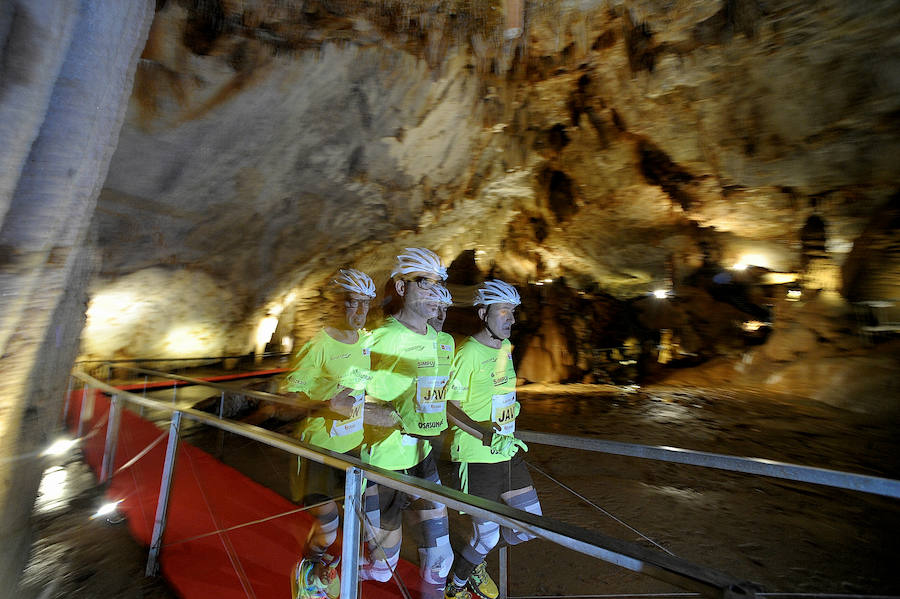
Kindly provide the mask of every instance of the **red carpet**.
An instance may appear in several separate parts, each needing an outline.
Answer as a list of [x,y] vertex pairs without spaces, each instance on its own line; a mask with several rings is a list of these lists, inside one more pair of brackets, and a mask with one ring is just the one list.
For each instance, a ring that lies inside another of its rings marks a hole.
[[[311,519],[304,511],[233,530],[193,539],[198,536],[290,511],[298,506],[195,447],[181,441],[178,454],[161,559],[161,571],[177,593],[186,599],[290,598],[289,574],[308,532]],[[147,547],[151,540],[167,440],[167,436],[134,464],[113,477],[108,493],[110,500],[123,500],[119,507],[127,516],[128,525],[134,537]],[[123,410],[115,462],[117,470],[164,433],[131,410]],[[95,472],[99,472],[105,440],[108,397],[96,391],[93,415],[85,424],[86,433],[97,427],[95,433],[82,444],[85,458]],[[364,582],[361,595],[366,598],[383,599],[402,596],[393,582],[384,584]],[[417,567],[402,561],[397,571],[415,599],[419,597]],[[75,431],[82,400],[82,391],[72,392],[67,425]]]

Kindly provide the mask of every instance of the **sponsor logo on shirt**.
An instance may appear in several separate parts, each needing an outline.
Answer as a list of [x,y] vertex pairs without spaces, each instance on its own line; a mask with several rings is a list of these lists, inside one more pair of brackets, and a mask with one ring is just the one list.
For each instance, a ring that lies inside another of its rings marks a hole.
[[490,363],[496,362],[496,357],[491,357],[493,358],[490,358],[481,362],[480,364],[483,365]]
[[414,345],[416,346],[412,346],[406,347],[401,349],[402,352],[411,352],[420,351],[424,350],[425,346],[423,345]]
[[451,347],[450,345],[442,344],[441,343],[440,348],[443,351],[451,351]]
[[346,359],[350,358],[351,354],[349,352],[344,354],[332,356],[329,360],[344,359]]
[[495,386],[499,386],[507,383],[509,379],[508,376],[503,376],[501,377],[497,377],[493,379],[493,382]]
[[421,391],[421,397],[423,402],[442,402],[446,400],[446,388],[442,386],[437,388],[423,388]]
[[444,427],[444,421],[443,420],[436,422],[419,422],[417,426],[421,429],[425,429],[442,428]]
[[515,419],[515,409],[514,405],[511,405],[498,410],[496,414],[497,422],[501,424]]
[[371,349],[369,348],[363,348],[362,351],[362,355],[365,356],[369,356],[371,353]]
[[429,361],[418,361],[417,363],[417,367],[420,368],[425,368],[434,367],[435,363],[434,359]]

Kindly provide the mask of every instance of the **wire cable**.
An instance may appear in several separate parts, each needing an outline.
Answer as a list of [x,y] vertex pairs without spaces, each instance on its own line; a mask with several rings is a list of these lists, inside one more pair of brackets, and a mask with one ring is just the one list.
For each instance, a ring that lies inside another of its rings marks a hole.
[[601,507],[597,505],[570,487],[559,481],[546,472],[541,469],[530,462],[526,462],[528,467],[540,473],[564,489],[568,491],[586,503],[609,517],[618,523],[627,528],[666,553],[675,557],[675,554],[655,541]]
[[180,544],[215,535],[262,523],[286,516],[306,511],[310,509],[328,504],[333,501],[337,502],[343,500],[343,496],[341,496],[314,504],[291,510],[233,526],[216,530],[171,542],[164,544],[163,547],[168,547],[174,545]]
[[377,550],[381,552],[382,558],[390,571],[392,576],[398,587],[404,599],[411,599],[409,591],[402,579],[397,573],[395,568],[391,568],[387,558],[387,554],[384,550],[382,545],[378,542],[376,533],[377,529],[371,522],[360,504],[357,508],[357,515],[368,527],[370,531],[369,535],[372,544],[374,544]]

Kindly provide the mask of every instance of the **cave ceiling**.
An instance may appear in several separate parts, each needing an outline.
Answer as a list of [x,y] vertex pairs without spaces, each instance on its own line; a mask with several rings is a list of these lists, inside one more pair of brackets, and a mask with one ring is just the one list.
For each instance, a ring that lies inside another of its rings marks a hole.
[[[102,257],[93,293],[152,306],[148,327],[202,321],[214,351],[243,351],[253,321],[272,307],[312,297],[337,266],[354,265],[383,280],[398,249],[411,246],[433,247],[447,262],[472,249],[479,269],[521,284],[560,276],[577,288],[594,287],[621,299],[643,294],[667,280],[685,276],[707,260],[730,263],[751,251],[775,271],[794,271],[803,264],[801,232],[811,216],[827,224],[829,257],[838,269],[897,191],[900,148],[900,15],[894,2],[757,0],[695,1],[419,2],[187,1],[160,1],[145,50],[139,60],[128,112],[96,210],[95,232]],[[83,353],[104,357],[125,352],[165,352],[165,348],[135,345],[133,330],[115,343],[92,346],[90,318]],[[525,34],[508,40],[503,33],[521,17]],[[121,314],[109,327],[124,332],[128,320]],[[897,277],[888,277],[887,287],[872,293],[896,292]],[[897,272],[896,244],[884,260]],[[882,238],[896,235],[896,226],[878,229]]]

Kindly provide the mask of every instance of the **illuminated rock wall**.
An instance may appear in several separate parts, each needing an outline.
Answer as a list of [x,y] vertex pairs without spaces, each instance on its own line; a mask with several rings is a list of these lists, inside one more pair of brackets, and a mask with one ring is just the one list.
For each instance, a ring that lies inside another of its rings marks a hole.
[[[504,43],[502,2],[469,9],[434,9],[425,3],[209,3],[162,3],[139,65],[136,89],[96,215],[103,267],[97,293],[123,276],[162,266],[209,278],[225,290],[222,322],[229,342],[208,341],[206,351],[252,349],[252,331],[292,293],[299,298],[285,314],[299,340],[316,328],[318,290],[337,266],[354,265],[370,271],[381,284],[398,249],[419,244],[433,248],[448,262],[470,249],[482,275],[492,272],[520,285],[560,277],[576,289],[597,289],[623,301],[669,285],[690,285],[701,267],[727,268],[738,263],[800,273],[811,288],[843,289],[841,269],[859,236],[899,186],[892,160],[898,149],[898,49],[892,37],[900,18],[890,1],[857,6],[836,0],[812,5],[796,1],[634,2],[524,3],[525,36]],[[164,294],[138,284],[132,277],[132,293],[173,298],[153,305],[165,315],[190,297],[190,288],[175,285]],[[694,316],[685,316],[686,333],[703,351],[720,347]],[[890,296],[897,287],[864,283],[874,272],[852,266],[860,290]],[[83,351],[94,358],[110,348],[88,334]],[[115,338],[144,335],[121,320]],[[821,223],[813,244],[803,237],[813,219]],[[557,364],[584,360],[554,353]]]

